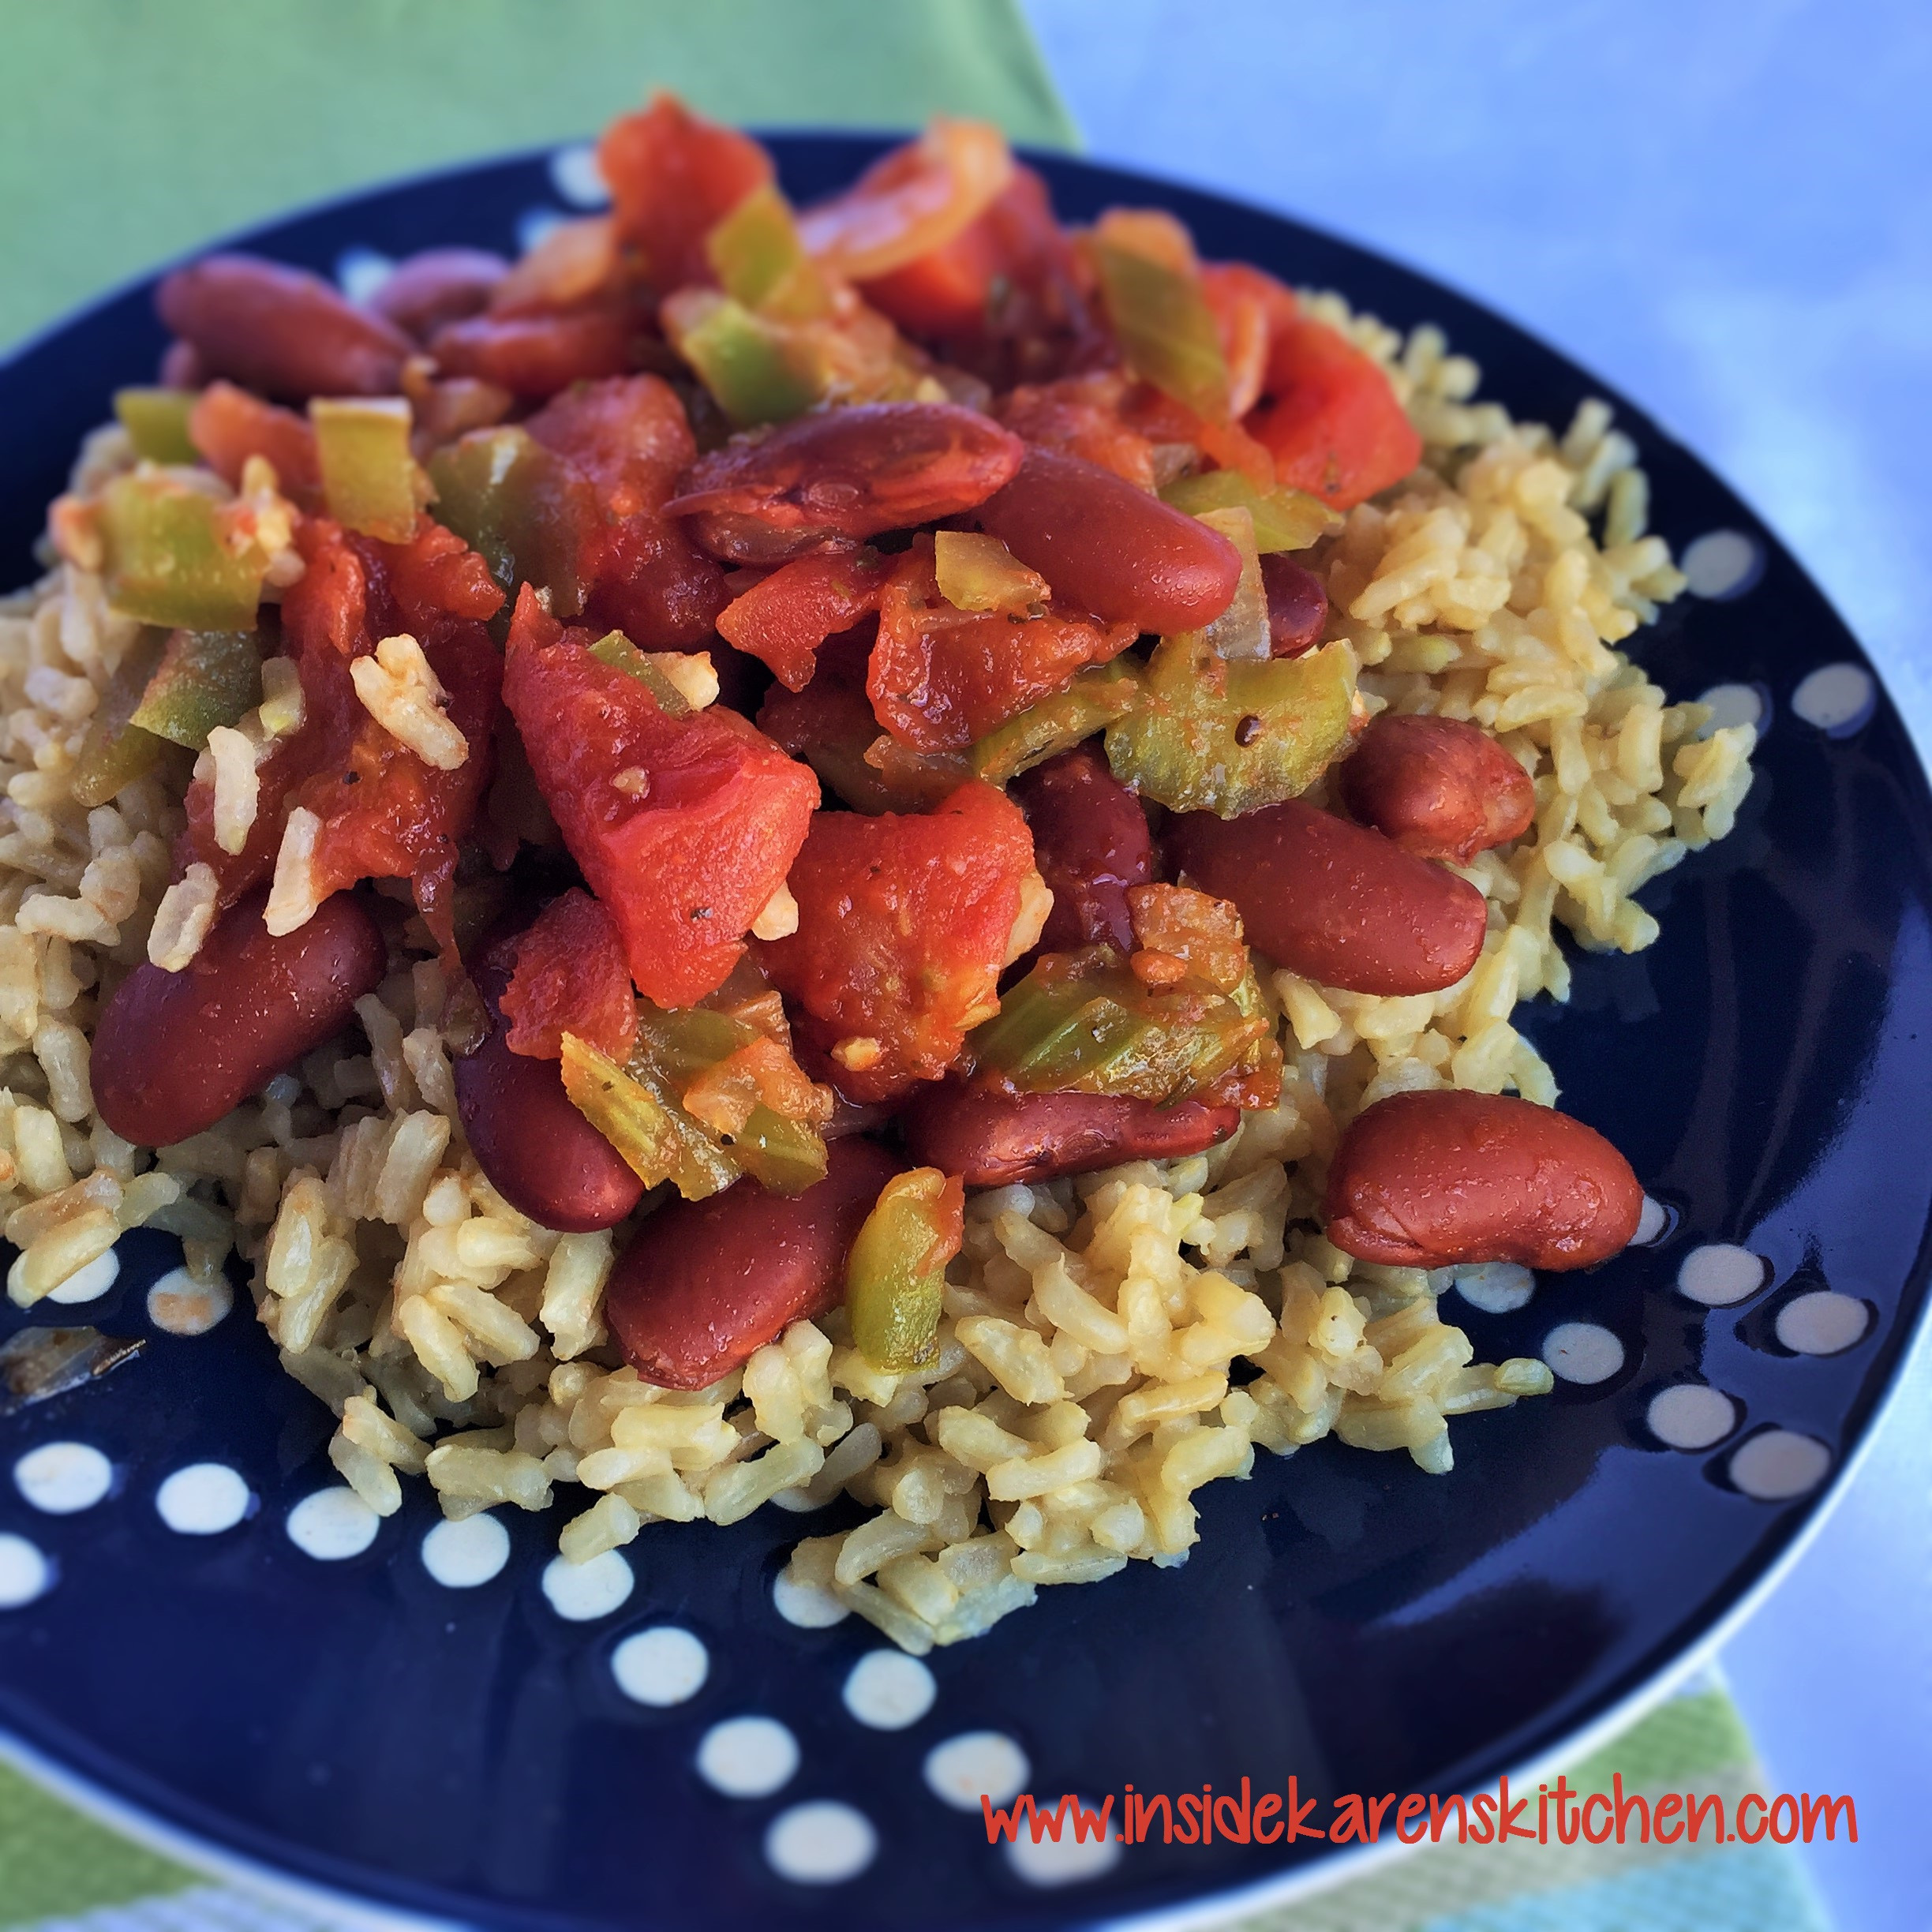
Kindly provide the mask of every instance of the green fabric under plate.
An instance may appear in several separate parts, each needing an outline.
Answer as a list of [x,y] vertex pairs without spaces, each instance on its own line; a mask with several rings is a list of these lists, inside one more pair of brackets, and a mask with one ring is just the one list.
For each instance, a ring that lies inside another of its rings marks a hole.
[[588,136],[656,86],[674,88],[700,110],[744,125],[914,127],[938,110],[995,119],[1018,141],[1070,146],[1075,134],[1013,0],[7,0],[0,8],[0,70],[8,77],[0,148],[0,346],[9,344],[103,291],[211,238],[343,192],[464,159]]
[[[472,157],[585,137],[656,85],[674,88],[702,110],[750,125],[909,127],[938,110],[986,116],[1031,144],[1073,145],[1076,134],[1013,0],[6,0],[0,6],[0,66],[9,80],[0,137],[0,346],[18,340],[116,284],[217,236],[339,193]],[[1770,1845],[1722,1850],[1518,1846],[1427,1849],[1313,1901],[1244,1921],[1245,1932],[1820,1932],[1824,1923],[1792,1859]],[[194,1926],[308,1932],[322,1924],[301,1906],[268,1903],[128,1843],[0,1762],[0,1929],[86,1921],[92,1932],[179,1932]],[[1588,1789],[1620,1770],[1628,1788],[1762,1789],[1747,1737],[1721,1691],[1675,1698],[1571,1774]]]

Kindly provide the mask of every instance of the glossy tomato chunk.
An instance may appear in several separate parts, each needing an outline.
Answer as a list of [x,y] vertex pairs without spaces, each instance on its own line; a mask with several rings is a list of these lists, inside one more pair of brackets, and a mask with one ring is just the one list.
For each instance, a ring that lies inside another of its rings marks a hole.
[[1133,623],[1113,624],[1054,605],[1019,620],[999,612],[965,612],[950,604],[938,590],[931,537],[922,536],[899,560],[881,604],[879,626],[866,684],[878,720],[895,738],[923,752],[962,749],[1043,698],[1066,689],[1080,670],[1110,661],[1134,642],[1139,631]]
[[889,580],[891,567],[870,550],[808,556],[785,564],[743,593],[717,617],[717,631],[733,647],[760,658],[791,691],[801,691],[813,677],[818,650],[829,637],[848,629],[878,609]]
[[616,926],[636,987],[667,1009],[691,1005],[721,984],[744,952],[743,936],[781,886],[805,839],[818,797],[818,781],[741,717],[718,705],[678,719],[664,711],[643,683],[590,654],[591,633],[567,630],[545,613],[527,585],[520,593],[508,641],[504,698],[516,721],[536,780],[571,854]]
[[1317,321],[1292,320],[1277,325],[1272,334],[1264,386],[1267,399],[1246,418],[1245,429],[1272,455],[1279,482],[1318,495],[1338,509],[1350,508],[1408,474],[1421,459],[1422,442],[1379,365],[1334,330]]
[[619,233],[642,253],[646,275],[660,293],[714,280],[703,246],[711,229],[754,189],[773,180],[773,165],[762,146],[747,135],[700,118],[668,94],[658,93],[642,111],[618,118],[605,132],[597,152],[600,170],[612,191]]
[[967,1032],[998,1010],[997,979],[1009,956],[1035,873],[1032,841],[1020,811],[990,784],[972,780],[925,815],[819,813],[788,882],[800,910],[797,932],[760,949],[768,973],[794,1005],[801,1043],[829,1057],[834,1083],[853,1101],[885,1100],[943,1074],[958,1057]]
[[513,974],[498,1003],[511,1024],[505,1042],[511,1052],[537,1058],[560,1059],[566,1032],[587,1041],[621,1065],[627,1057],[638,1032],[637,1005],[620,934],[608,912],[597,900],[574,888],[550,902],[515,943]]

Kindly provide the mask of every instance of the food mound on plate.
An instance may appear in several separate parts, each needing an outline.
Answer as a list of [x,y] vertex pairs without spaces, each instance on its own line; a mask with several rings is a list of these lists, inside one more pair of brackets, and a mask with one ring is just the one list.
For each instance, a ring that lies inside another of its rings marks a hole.
[[1657,936],[1638,889],[1732,826],[1754,736],[1667,696],[1619,647],[1681,590],[1629,442],[1591,401],[1560,437],[1477,401],[1473,365],[1246,264],[1204,262],[1171,215],[1122,208],[1072,229],[992,129],[942,121],[820,205],[792,208],[758,144],[661,98],[602,138],[610,212],[559,224],[517,262],[462,249],[410,256],[358,303],[309,273],[228,254],[167,278],[163,386],[122,392],[49,516],[50,575],[0,613],[6,826],[0,841],[0,1158],[14,1301],[35,1304],[140,1224],[174,1233],[212,1305],[233,1252],[286,1369],[339,1415],[333,1463],[378,1514],[425,1477],[451,1518],[575,1493],[560,1545],[579,1563],[668,1522],[845,1503],[790,1559],[786,1602],[856,1610],[912,1651],[977,1634],[1050,1585],[1186,1558],[1200,1487],[1327,1435],[1450,1472],[1449,1418],[1548,1390],[1541,1361],[1481,1362],[1438,1301],[1455,1283],[1493,1304],[1621,1249],[1638,1226],[1642,1189],[1510,1021],[1518,1001],[1569,990],[1563,945],[1637,951]]

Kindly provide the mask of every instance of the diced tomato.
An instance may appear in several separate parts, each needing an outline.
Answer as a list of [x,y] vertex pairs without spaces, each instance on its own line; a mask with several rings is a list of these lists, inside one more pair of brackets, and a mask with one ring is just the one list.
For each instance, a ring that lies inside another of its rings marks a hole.
[[806,210],[798,220],[799,234],[808,253],[836,274],[862,283],[882,279],[949,245],[985,213],[1011,182],[1014,170],[1010,150],[999,129],[986,122],[936,118],[918,139],[882,156],[847,189]]
[[590,479],[603,519],[580,538],[579,564],[587,621],[604,628],[618,628],[642,650],[683,650],[702,643],[729,600],[723,567],[691,544],[680,524],[660,515],[680,474],[697,458],[696,445],[681,402],[668,384],[653,375],[636,375],[579,384],[552,399],[524,425],[532,436]]
[[1028,442],[1063,451],[1107,469],[1144,489],[1152,490],[1155,480],[1152,439],[1125,421],[1121,410],[1132,381],[1121,372],[1115,370],[1064,379],[1050,384],[1017,387],[1000,401],[997,412],[1004,425]]
[[1230,414],[1237,419],[1246,414],[1261,394],[1274,334],[1293,324],[1298,316],[1297,301],[1292,290],[1275,278],[1245,263],[1205,264],[1200,271],[1204,293],[1216,321],[1230,378]]
[[818,649],[831,635],[844,631],[878,608],[891,570],[885,560],[871,551],[807,556],[788,564],[738,596],[717,619],[717,630],[730,644],[762,660],[789,690],[799,692],[812,680]]
[[[285,593],[281,612],[283,645],[298,665],[305,713],[301,728],[274,747],[260,769],[256,820],[240,854],[223,852],[214,837],[212,784],[198,781],[189,788],[180,862],[209,864],[227,905],[273,874],[288,811],[305,807],[321,819],[311,868],[323,894],[369,878],[408,878],[438,940],[453,952],[448,899],[461,841],[470,835],[492,765],[502,663],[483,622],[503,601],[484,562],[451,534],[425,519],[408,545],[391,545],[346,532],[328,519],[308,518],[296,533],[305,574]],[[454,772],[432,768],[393,736],[364,708],[349,672],[352,658],[371,651],[379,638],[402,632],[415,636],[449,698],[447,715],[467,739],[470,755]]]
[[1245,426],[1272,454],[1278,481],[1320,496],[1339,510],[1350,508],[1408,474],[1421,459],[1422,441],[1376,362],[1323,323],[1297,320],[1274,332],[1265,380],[1267,398],[1248,418]]
[[594,1046],[621,1065],[627,1058],[638,1031],[637,1005],[620,934],[605,908],[590,895],[574,887],[549,903],[516,942],[514,972],[499,1004],[512,1023],[505,1040],[510,1051],[537,1058],[560,1059],[564,1033],[569,1032]]
[[782,883],[806,836],[819,794],[817,780],[740,716],[716,704],[682,720],[669,717],[641,683],[591,655],[592,632],[567,630],[544,612],[528,585],[522,588],[508,638],[504,698],[517,722],[537,783],[573,856],[617,927],[634,980],[646,997],[667,1009],[691,1005],[722,984],[744,951],[743,935]]
[[833,1081],[850,1100],[886,1100],[942,1074],[959,1058],[966,1032],[998,1010],[997,983],[1020,910],[1023,882],[1034,869],[1032,841],[1020,810],[990,785],[972,780],[924,816],[820,812],[788,881],[799,907],[799,927],[792,936],[760,947],[770,978],[796,1005],[801,1043],[828,1056]]
[[305,509],[318,506],[320,495],[320,476],[314,432],[305,417],[267,402],[227,381],[216,380],[200,392],[189,416],[189,439],[211,466],[231,485],[238,485],[245,462],[251,455],[261,455],[275,468],[281,491]]
[[1005,388],[1016,381],[1046,381],[1076,366],[1094,366],[1105,345],[1080,291],[1078,267],[1071,245],[1057,222],[1045,182],[1034,170],[1016,164],[1010,181],[984,213],[944,245],[860,286],[868,301],[923,343],[938,346],[946,358]]
[[1193,444],[1216,466],[1241,470],[1261,490],[1273,488],[1276,480],[1272,455],[1238,421],[1216,421],[1198,414],[1180,401],[1143,382],[1130,386],[1121,400],[1121,414],[1126,423],[1155,443]]
[[599,168],[612,190],[619,232],[642,253],[646,274],[661,293],[714,280],[703,246],[710,230],[751,192],[774,178],[771,158],[757,141],[740,133],[699,118],[668,94],[659,92],[645,110],[612,122],[602,137],[597,152]]
[[962,749],[1042,698],[1065,689],[1082,668],[1109,661],[1134,642],[1138,631],[1133,623],[1112,625],[1050,606],[1042,616],[1018,620],[997,612],[973,613],[957,610],[938,591],[931,537],[922,536],[898,560],[881,605],[879,627],[866,683],[878,720],[896,738],[923,752]]

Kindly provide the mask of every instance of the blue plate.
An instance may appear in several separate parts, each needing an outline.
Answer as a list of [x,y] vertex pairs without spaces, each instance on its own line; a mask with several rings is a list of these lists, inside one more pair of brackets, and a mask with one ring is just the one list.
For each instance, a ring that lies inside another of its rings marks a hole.
[[[1574,999],[1525,1010],[1573,1110],[1623,1148],[1667,1218],[1661,1237],[1505,1315],[1458,1309],[1484,1359],[1539,1353],[1558,1323],[1584,1324],[1570,1359],[1602,1379],[1457,1426],[1452,1475],[1326,1443],[1202,1492],[1202,1539],[1185,1567],[1052,1591],[979,1640],[932,1655],[930,1709],[896,1730],[858,1722],[841,1692],[878,1637],[857,1622],[798,1629],[775,1613],[772,1583],[803,1521],[771,1510],[733,1528],[653,1526],[627,1552],[628,1600],[586,1622],[559,1616],[541,1583],[560,1522],[507,1512],[508,1563],[466,1589],[433,1581],[421,1552],[436,1511],[420,1485],[362,1554],[319,1563],[286,1533],[290,1507],[330,1484],[328,1413],[283,1376],[246,1307],[197,1340],[152,1331],[144,1291],[176,1256],[160,1236],[132,1234],[106,1300],[33,1316],[152,1337],[144,1355],[107,1380],[0,1422],[0,1530],[48,1559],[46,1593],[0,1615],[0,1728],[91,1786],[211,1845],[368,1901],[494,1928],[1061,1926],[1304,1877],[1336,1851],[1322,1844],[1135,1847],[1043,1888],[922,1774],[936,1745],[989,1729],[1018,1743],[1036,1793],[1298,1788],[1302,1795],[1472,1788],[1576,1737],[1695,1652],[1792,1548],[1866,1432],[1926,1299],[1932,1048],[1932,900],[1926,788],[1902,726],[1844,625],[1773,536],[1715,477],[1635,410],[1616,402],[1652,479],[1655,521],[1702,585],[1634,639],[1637,656],[1675,695],[1737,685],[1769,721],[1737,833],[1647,891],[1664,938],[1638,957],[1576,956]],[[1271,215],[1123,174],[1052,157],[1039,162],[1068,216],[1119,201],[1172,207],[1211,256],[1252,259],[1294,282],[1335,286],[1398,327],[1435,319],[1518,416],[1559,425],[1604,386],[1499,317],[1390,263]],[[77,317],[0,368],[0,581],[24,582],[46,504],[115,385],[150,379],[163,339],[144,284]],[[358,254],[459,242],[505,249],[565,200],[571,170],[543,155],[471,168],[347,201],[260,231],[246,245],[328,273]],[[798,1742],[796,1771],[771,1795],[721,1796],[693,1765],[711,1726],[747,1714],[777,1719]],[[88,1444],[112,1466],[109,1492],[77,1514],[37,1511],[6,1473],[51,1441]],[[156,1509],[163,1480],[203,1461],[240,1471],[253,1512],[221,1534],[178,1534]],[[681,1702],[638,1702],[640,1649],[625,1640],[665,1625],[697,1638],[708,1672]],[[868,139],[790,136],[773,143],[788,189],[804,199],[847,181],[878,148]],[[767,1854],[773,1825],[829,1863],[875,1844],[862,1879],[811,1885],[780,1877]],[[1720,1432],[1697,1451],[1668,1448],[1651,1425],[1689,1435]]]

